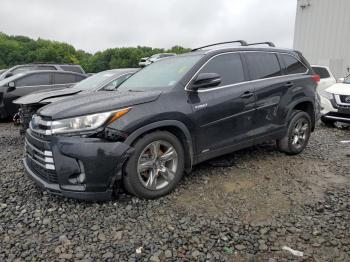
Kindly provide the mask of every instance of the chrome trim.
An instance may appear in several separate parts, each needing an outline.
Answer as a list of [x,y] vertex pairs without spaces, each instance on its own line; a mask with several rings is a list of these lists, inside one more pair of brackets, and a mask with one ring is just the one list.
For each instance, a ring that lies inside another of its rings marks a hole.
[[[340,96],[339,94],[333,94],[335,98],[337,104],[340,105],[346,106],[350,106],[350,103],[345,103],[341,101]],[[346,96],[348,95],[343,95]]]
[[29,158],[38,165],[48,170],[55,170],[55,166],[52,164],[45,164],[45,165],[41,163],[28,154],[26,156]]
[[43,151],[37,148],[28,141],[26,137],[25,142],[25,147],[27,146],[31,148],[31,149],[39,154],[40,154],[40,156],[36,154],[35,153],[35,158],[36,158],[45,163],[45,166],[44,164],[39,162],[35,159],[29,154],[25,154],[29,157],[36,163],[44,168],[51,170],[55,170],[54,161],[53,157],[52,156],[52,152],[50,151],[45,150]]
[[[196,72],[193,76],[187,83],[185,86],[184,90],[186,91],[193,92],[199,92],[199,93],[222,89],[224,88],[231,87],[243,84],[250,83],[258,82],[277,78],[294,76],[301,75],[307,75],[310,71],[306,65],[296,57],[288,53],[281,52],[255,51],[230,51],[232,52],[227,52],[218,54],[212,57],[203,64]],[[304,65],[303,66],[308,70],[304,73],[292,74],[284,75],[273,77],[260,79],[244,81],[239,83],[232,84],[218,87],[209,88],[201,90],[191,90],[187,88],[188,86],[197,75],[202,68],[214,58],[221,55],[230,54],[234,54],[239,53],[237,54],[244,53],[250,53],[248,52],[268,53],[279,54],[283,54],[288,55],[294,58]]]
[[349,118],[347,118],[339,117],[326,115],[322,117],[330,119],[339,120],[350,121],[350,115]]

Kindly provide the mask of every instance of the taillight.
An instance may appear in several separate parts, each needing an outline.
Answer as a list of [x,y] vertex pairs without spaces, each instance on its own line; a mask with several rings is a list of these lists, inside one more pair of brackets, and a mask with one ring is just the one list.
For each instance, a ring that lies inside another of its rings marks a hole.
[[312,76],[312,80],[313,80],[317,83],[321,82],[320,81],[320,76],[316,74],[315,74],[313,75]]

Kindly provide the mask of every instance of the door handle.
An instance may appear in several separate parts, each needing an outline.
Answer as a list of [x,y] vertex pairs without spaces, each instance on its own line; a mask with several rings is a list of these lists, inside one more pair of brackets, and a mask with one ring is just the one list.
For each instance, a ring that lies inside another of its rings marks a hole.
[[286,87],[290,87],[294,86],[294,83],[292,82],[288,82],[283,86]]
[[247,91],[243,93],[240,97],[245,99],[248,98],[252,97],[254,94],[253,92]]

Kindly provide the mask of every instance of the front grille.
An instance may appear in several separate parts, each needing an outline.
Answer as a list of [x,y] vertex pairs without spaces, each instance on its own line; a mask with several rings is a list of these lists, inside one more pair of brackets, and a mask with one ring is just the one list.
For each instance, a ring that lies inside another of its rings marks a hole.
[[52,154],[52,152],[47,150],[42,150],[29,143],[26,139],[25,144],[26,159],[29,166],[32,170],[36,174],[44,180],[50,183],[56,183],[58,182],[57,177],[57,175],[55,171],[55,166]]
[[48,170],[39,165],[29,157],[27,155],[27,163],[30,169],[37,175],[44,180],[49,183],[53,183],[57,184],[58,182],[57,175],[55,171]]
[[339,98],[340,96],[340,101],[343,103],[348,104],[350,107],[350,96],[346,95],[340,95]]

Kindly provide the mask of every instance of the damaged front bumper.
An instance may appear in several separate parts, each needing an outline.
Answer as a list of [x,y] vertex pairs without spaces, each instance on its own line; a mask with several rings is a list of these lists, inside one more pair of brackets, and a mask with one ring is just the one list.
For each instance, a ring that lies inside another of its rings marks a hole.
[[111,199],[115,181],[121,179],[122,175],[122,165],[134,149],[122,142],[110,142],[97,138],[92,138],[55,136],[45,137],[36,136],[29,128],[26,133],[26,152],[24,160],[24,165],[26,173],[37,184],[42,188],[52,193],[72,198],[88,200],[102,201]]

